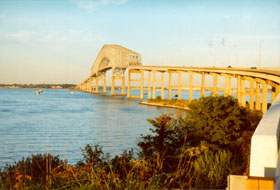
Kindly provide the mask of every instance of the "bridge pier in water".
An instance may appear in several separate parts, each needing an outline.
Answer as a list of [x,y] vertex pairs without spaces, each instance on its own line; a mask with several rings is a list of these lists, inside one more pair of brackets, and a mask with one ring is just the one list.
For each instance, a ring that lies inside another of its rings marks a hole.
[[[125,96],[125,76],[123,75],[113,75],[112,77],[111,92],[111,96]],[[116,94],[115,91],[115,80],[121,80],[122,87],[120,88],[122,89],[121,94]]]

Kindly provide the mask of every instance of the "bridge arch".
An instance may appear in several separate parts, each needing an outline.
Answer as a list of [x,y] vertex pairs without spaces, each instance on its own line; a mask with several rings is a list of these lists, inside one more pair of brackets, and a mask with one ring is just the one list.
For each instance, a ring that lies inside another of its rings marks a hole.
[[91,68],[91,76],[94,77],[98,77],[100,73],[105,72],[108,70],[112,69],[113,74],[118,75],[119,75],[120,71],[125,71],[128,67],[133,66],[138,66],[142,65],[142,59],[140,54],[126,48],[119,45],[104,45],[101,49]]

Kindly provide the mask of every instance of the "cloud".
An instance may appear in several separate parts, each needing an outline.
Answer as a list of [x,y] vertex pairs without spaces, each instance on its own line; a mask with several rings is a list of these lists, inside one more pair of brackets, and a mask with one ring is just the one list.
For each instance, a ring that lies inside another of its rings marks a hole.
[[125,3],[129,0],[76,0],[76,2],[79,8],[85,9],[90,12],[94,11],[100,7],[111,5],[120,5]]

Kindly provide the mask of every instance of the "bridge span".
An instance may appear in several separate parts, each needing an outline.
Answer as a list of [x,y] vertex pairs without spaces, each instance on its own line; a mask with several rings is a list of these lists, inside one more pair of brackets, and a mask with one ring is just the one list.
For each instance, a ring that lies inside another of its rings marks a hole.
[[[159,91],[162,99],[172,99],[172,91],[177,91],[178,95],[178,100],[182,100],[182,91],[188,91],[190,102],[193,98],[193,91],[199,89],[201,97],[204,97],[206,91],[211,91],[212,95],[216,96],[221,92],[226,96],[230,96],[234,94],[241,106],[248,105],[251,110],[260,110],[265,114],[268,107],[268,94],[271,93],[271,104],[280,92],[280,69],[242,68],[191,67],[177,66],[156,66],[142,65],[142,58],[140,54],[118,45],[104,45],[100,51],[91,69],[91,75],[76,87],[80,90],[92,93],[106,93],[106,71],[112,70],[111,96],[126,96],[129,98],[138,98],[143,101],[144,93],[150,98],[156,98],[156,92]],[[115,94],[115,80],[121,80],[121,85],[122,89],[121,94]],[[132,90],[136,90],[140,91],[139,95],[135,96],[130,95]],[[196,84],[199,79],[199,86],[194,86],[194,76],[196,76]],[[164,97],[164,89],[168,89],[168,97]],[[99,91],[100,82],[103,82],[103,90]],[[165,84],[166,72],[168,76],[168,85]],[[127,82],[125,81],[125,71],[128,70],[127,75]],[[185,74],[188,80],[181,80]],[[125,94],[126,84],[127,83],[127,94]],[[208,87],[209,79],[212,85]],[[174,79],[176,79],[176,84],[174,85]]]

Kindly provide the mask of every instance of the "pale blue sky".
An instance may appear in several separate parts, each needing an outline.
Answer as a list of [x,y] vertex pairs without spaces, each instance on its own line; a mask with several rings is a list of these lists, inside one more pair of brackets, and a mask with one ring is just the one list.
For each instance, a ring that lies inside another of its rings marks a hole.
[[173,65],[196,66],[224,66],[243,67],[258,66],[259,45],[262,40],[262,67],[280,67],[280,0],[44,0],[0,0],[0,83],[79,83],[89,75],[92,64],[103,44],[118,44],[137,52],[142,55],[144,65]]

